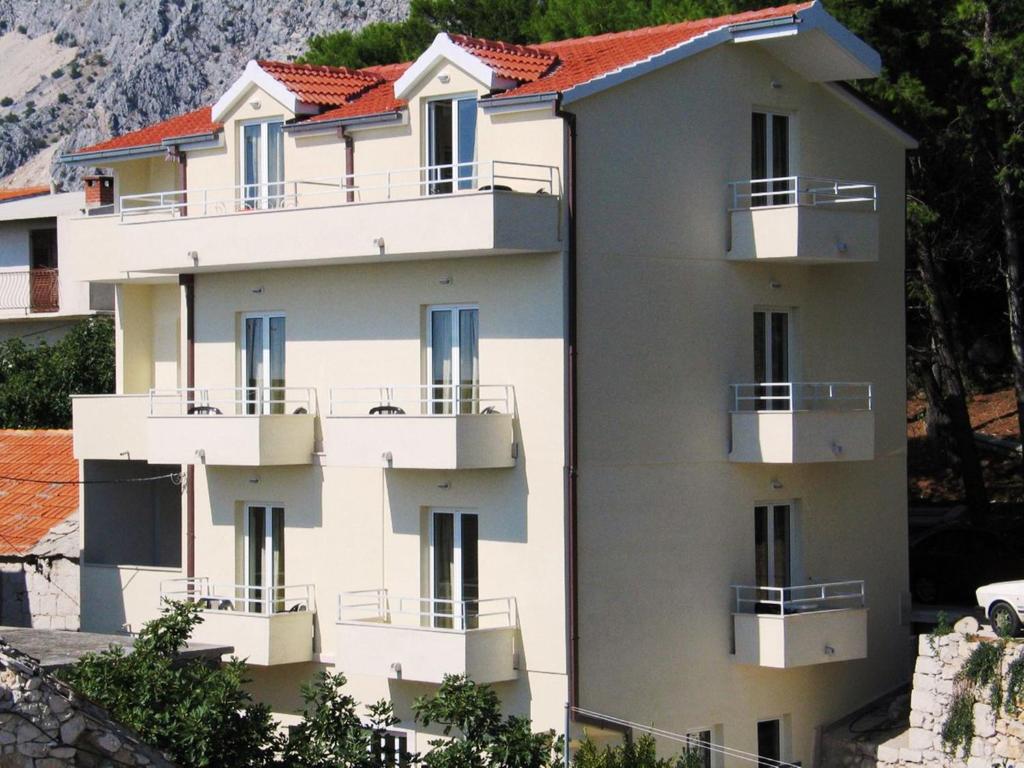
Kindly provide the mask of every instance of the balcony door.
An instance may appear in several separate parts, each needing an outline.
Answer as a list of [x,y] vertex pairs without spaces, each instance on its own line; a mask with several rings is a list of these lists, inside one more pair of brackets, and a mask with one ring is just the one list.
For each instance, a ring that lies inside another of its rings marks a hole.
[[429,380],[429,412],[435,414],[466,414],[476,412],[478,405],[479,377],[479,309],[473,305],[432,307],[428,309],[427,365]]
[[782,754],[781,721],[776,719],[757,722],[757,746],[759,760],[758,764],[759,768],[777,768],[780,763]]
[[282,588],[285,584],[284,565],[284,507],[263,504],[248,504],[245,509],[244,526],[244,554],[243,573],[246,601],[245,610],[255,613],[279,612],[284,610],[284,596]]
[[787,310],[756,310],[754,314],[754,380],[759,386],[758,397],[763,398],[756,401],[757,410],[792,410],[790,338],[791,329],[790,314]]
[[58,278],[58,242],[56,229],[31,230],[30,235],[29,307],[31,312],[55,312],[59,310]]
[[281,414],[285,412],[285,316],[280,313],[246,314],[243,319],[241,364],[244,395],[244,413],[249,414]]
[[432,510],[430,520],[430,601],[433,627],[447,629],[475,629],[478,625],[479,573],[478,562],[478,518],[477,514],[455,510]]
[[[791,503],[782,504],[762,504],[755,506],[755,569],[757,586],[784,589],[792,586],[794,566],[794,517]],[[758,612],[769,613],[779,613],[779,606],[766,603],[758,605]],[[767,600],[776,601],[784,598],[776,591],[765,591],[762,597]]]
[[[751,180],[758,180],[783,178],[790,176],[790,120],[788,115],[763,112],[753,112],[752,123]],[[752,183],[751,191],[754,196],[751,199],[751,206],[782,205],[796,203],[795,196],[789,192],[788,182],[782,181]],[[764,193],[777,191],[784,194],[769,195]]]
[[428,194],[442,194],[451,193],[454,187],[461,190],[474,188],[475,167],[477,101],[475,97],[460,97],[462,98],[432,100],[427,103],[427,132]]
[[245,210],[275,208],[283,206],[284,176],[283,120],[272,120],[242,124],[240,155],[240,175],[242,182],[242,206]]

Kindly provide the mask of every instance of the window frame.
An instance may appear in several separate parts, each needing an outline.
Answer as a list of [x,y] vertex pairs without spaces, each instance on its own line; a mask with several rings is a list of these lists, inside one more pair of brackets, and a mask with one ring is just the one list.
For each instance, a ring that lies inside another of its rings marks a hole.
[[[465,386],[475,390],[469,413],[473,413],[479,410],[479,372],[476,381],[469,385],[462,385],[459,375],[462,361],[462,346],[460,316],[461,311],[477,311],[477,360],[480,355],[480,335],[479,331],[480,309],[479,304],[466,303],[462,304],[451,304],[429,305],[425,308],[426,342],[426,366],[424,379],[425,391],[424,406],[428,414],[449,415],[462,414],[462,390]],[[442,312],[450,312],[452,341],[451,352],[451,382],[446,385],[435,385],[433,381],[434,357],[433,332],[433,314]],[[434,389],[449,387],[451,391],[449,399],[434,399]],[[435,411],[437,405],[450,410]]]
[[[242,506],[242,581],[243,593],[248,600],[253,600],[253,592],[271,590],[285,586],[286,579],[282,579],[282,584],[274,584],[276,574],[273,565],[275,531],[279,530],[283,546],[286,529],[286,504],[279,502],[255,501],[244,501]],[[252,584],[250,548],[253,539],[251,529],[251,510],[261,507],[264,511],[263,559],[262,566],[264,578],[262,584]],[[246,613],[275,613],[280,612],[274,605],[283,603],[283,595],[276,599],[272,592],[269,596],[261,595],[260,602],[269,607],[270,611],[253,610],[253,604],[247,601],[243,604]],[[287,551],[282,545],[282,572],[286,573],[284,558]],[[280,517],[280,528],[275,524]]]
[[[241,394],[240,408],[243,415],[268,415],[274,412],[275,399],[272,393],[273,387],[270,383],[271,359],[271,320],[277,318],[284,320],[284,334],[285,338],[282,348],[284,359],[282,363],[285,384],[287,388],[287,314],[283,311],[253,311],[241,313],[239,333],[239,379]],[[264,371],[268,377],[263,386],[250,388],[247,383],[247,373],[249,361],[249,354],[246,329],[247,323],[250,319],[260,319],[264,322],[261,338]],[[286,392],[282,392],[279,401],[283,412],[284,403],[287,399]],[[250,399],[249,392],[251,388],[256,393],[254,399]],[[249,413],[249,406],[255,406],[253,413]]]
[[[452,552],[452,595],[450,599],[453,603],[465,602],[463,570],[462,565],[463,530],[462,519],[466,516],[474,516],[477,522],[477,561],[479,567],[480,516],[478,510],[470,508],[440,507],[429,507],[428,512],[428,544],[427,548],[428,566],[428,594],[426,599],[431,614],[435,613],[435,602],[440,599],[436,596],[435,547],[435,522],[437,514],[451,514],[453,518],[452,533],[453,537]],[[470,627],[464,626],[462,618],[455,615],[454,611],[449,619],[432,615],[428,619],[428,626],[436,627],[438,621],[450,621],[453,629],[463,631]],[[472,620],[465,623],[472,624]]]
[[[470,90],[449,94],[438,94],[424,99],[424,135],[425,149],[424,156],[427,169],[427,194],[448,194],[458,191],[472,190],[478,185],[479,175],[476,171],[479,144],[478,139],[478,120],[474,118],[473,133],[473,157],[467,160],[461,158],[459,145],[460,131],[459,101],[474,101],[475,109],[479,110],[479,94]],[[433,105],[441,102],[449,102],[451,106],[451,136],[453,157],[450,177],[444,178],[435,168],[436,164],[433,158],[435,130],[434,126]],[[461,165],[469,165],[469,176],[464,178],[459,175]],[[449,184],[451,189],[435,191],[435,187],[441,187]]]
[[[264,210],[283,207],[284,173],[279,181],[273,182],[269,180],[270,161],[269,144],[269,124],[279,124],[282,128],[282,169],[284,165],[284,144],[283,129],[287,119],[283,115],[238,120],[238,172],[239,188],[238,205],[240,210]],[[256,184],[248,185],[245,180],[246,160],[245,134],[247,128],[255,125],[260,125],[260,142],[258,166],[259,178]],[[272,198],[269,187],[273,184],[281,186],[281,190]],[[256,195],[250,197],[247,192],[248,187],[256,187],[258,190]]]

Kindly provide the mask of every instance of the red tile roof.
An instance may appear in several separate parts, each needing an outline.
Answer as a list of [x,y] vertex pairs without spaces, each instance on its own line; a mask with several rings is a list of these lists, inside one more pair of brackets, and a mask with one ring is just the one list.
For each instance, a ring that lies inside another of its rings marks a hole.
[[[79,505],[78,485],[68,485],[29,483],[0,479],[0,555],[20,555],[31,551],[53,527],[75,513]],[[72,453],[72,432],[68,430],[0,430],[0,477],[11,477],[65,481],[78,481],[78,464]]]
[[325,112],[310,119],[310,122],[316,122],[392,112],[396,111],[406,106],[406,102],[395,97],[393,84],[412,63],[403,63],[373,67],[369,67],[364,70],[382,78],[380,83],[345,105]]
[[28,186],[30,187],[12,188],[5,189],[0,187],[0,203],[4,202],[49,194],[50,190],[50,186]]
[[159,145],[164,139],[177,138],[206,133],[213,133],[222,129],[222,124],[213,122],[211,118],[212,108],[207,106],[111,139],[97,144],[76,150],[76,153],[96,152],[154,145]]
[[370,72],[341,67],[303,65],[281,62],[261,60],[257,62],[262,69],[280,82],[302,102],[324,106],[341,106],[353,97],[382,82],[381,76]]
[[450,39],[456,44],[475,56],[486,64],[501,77],[520,82],[526,82],[536,80],[549,70],[558,58],[556,54],[542,47],[518,45],[492,41],[455,34],[449,34]]

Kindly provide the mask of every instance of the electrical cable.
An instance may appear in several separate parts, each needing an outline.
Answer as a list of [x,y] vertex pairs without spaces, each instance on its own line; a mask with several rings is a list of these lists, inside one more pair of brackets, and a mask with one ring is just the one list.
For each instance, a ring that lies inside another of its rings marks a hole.
[[39,478],[30,478],[7,476],[0,476],[0,482],[4,481],[30,483],[45,485],[84,485],[134,483],[149,482],[170,479],[174,484],[178,485],[182,483],[183,477],[181,472],[173,472],[160,475],[147,477],[85,480],[51,480]]

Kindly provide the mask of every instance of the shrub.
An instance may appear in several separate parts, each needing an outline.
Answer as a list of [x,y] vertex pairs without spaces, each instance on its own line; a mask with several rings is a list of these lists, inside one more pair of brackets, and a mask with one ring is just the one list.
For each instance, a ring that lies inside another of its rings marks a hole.
[[11,97],[7,96],[0,99],[0,107],[9,107],[14,103]]
[[63,68],[57,68],[51,72],[51,78],[56,79],[61,78],[65,74]]

